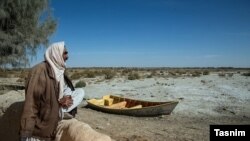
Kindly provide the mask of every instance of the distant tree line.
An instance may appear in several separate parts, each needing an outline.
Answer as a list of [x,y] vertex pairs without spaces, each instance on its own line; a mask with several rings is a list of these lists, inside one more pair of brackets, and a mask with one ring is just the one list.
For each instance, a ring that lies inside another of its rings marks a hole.
[[52,17],[51,13],[51,9],[49,5],[50,0],[1,0],[0,3],[0,67],[16,67],[25,66],[29,64],[30,58],[35,56],[38,48],[42,46],[47,46],[49,42],[49,38],[55,30],[57,25],[56,20]]

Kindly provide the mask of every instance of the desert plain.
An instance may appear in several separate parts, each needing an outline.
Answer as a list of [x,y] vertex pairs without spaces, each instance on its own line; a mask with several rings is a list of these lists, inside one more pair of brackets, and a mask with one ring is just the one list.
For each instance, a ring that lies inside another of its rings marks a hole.
[[[184,69],[156,68],[152,69],[124,68],[108,68],[110,69],[96,68],[83,69],[79,68],[67,69],[67,74],[71,77],[74,85],[79,85],[80,81],[85,92],[85,99],[78,107],[78,113],[75,118],[86,123],[99,132],[109,135],[113,139],[119,141],[209,141],[209,129],[210,125],[239,125],[250,124],[250,84],[249,69],[220,68],[206,69],[193,68]],[[18,141],[18,137],[19,123],[22,106],[25,99],[24,85],[28,70],[17,71],[2,71],[0,77],[0,133],[1,139],[11,141]],[[110,114],[93,110],[87,107],[86,99],[99,98],[108,94],[118,95],[126,97],[150,101],[164,101],[177,100],[179,103],[170,115],[161,115],[153,117],[138,117]]]

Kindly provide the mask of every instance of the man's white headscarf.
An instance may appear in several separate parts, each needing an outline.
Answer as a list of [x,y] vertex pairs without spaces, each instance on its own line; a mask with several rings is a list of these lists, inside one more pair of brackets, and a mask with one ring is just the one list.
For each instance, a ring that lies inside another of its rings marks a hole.
[[54,75],[56,79],[59,83],[59,97],[58,101],[59,100],[63,97],[64,77],[64,73],[66,66],[66,65],[63,58],[63,54],[65,47],[65,43],[63,42],[58,42],[51,44],[48,48],[45,53],[45,60],[48,62],[52,69],[54,73]]

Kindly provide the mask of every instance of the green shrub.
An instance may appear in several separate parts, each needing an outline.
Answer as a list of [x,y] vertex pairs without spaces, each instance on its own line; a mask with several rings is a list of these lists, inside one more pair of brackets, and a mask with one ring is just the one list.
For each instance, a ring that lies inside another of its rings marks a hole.
[[86,86],[86,82],[82,81],[80,81],[76,83],[75,87],[78,88],[85,87]]

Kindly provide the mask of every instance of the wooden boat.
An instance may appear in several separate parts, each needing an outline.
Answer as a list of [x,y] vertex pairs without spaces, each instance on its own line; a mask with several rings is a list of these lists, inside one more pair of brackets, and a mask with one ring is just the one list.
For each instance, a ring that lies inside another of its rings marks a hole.
[[138,100],[121,97],[112,95],[107,95],[102,97],[102,99],[93,99],[87,100],[88,105],[87,106],[87,107],[100,111],[114,114],[118,114],[134,116],[152,116],[163,115],[167,115],[171,113],[178,103],[178,101],[160,102],[154,102]]

